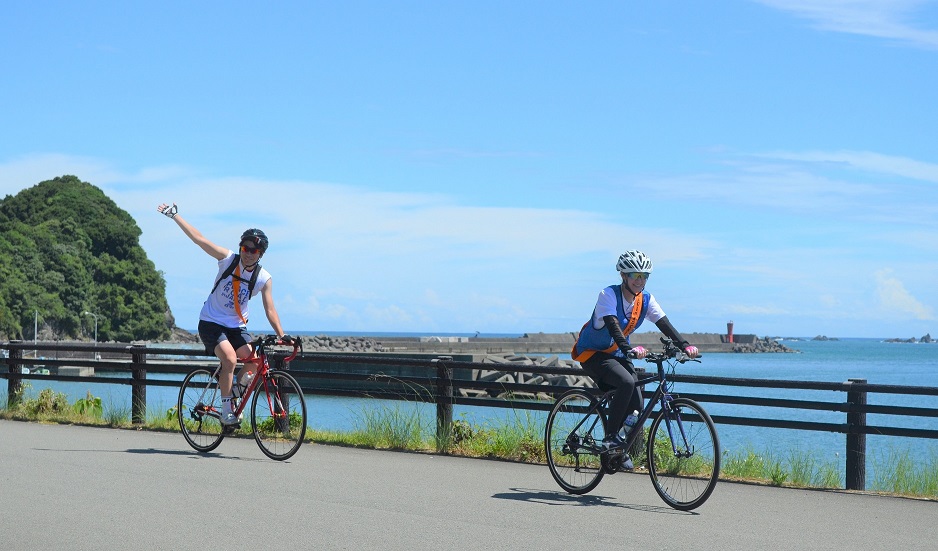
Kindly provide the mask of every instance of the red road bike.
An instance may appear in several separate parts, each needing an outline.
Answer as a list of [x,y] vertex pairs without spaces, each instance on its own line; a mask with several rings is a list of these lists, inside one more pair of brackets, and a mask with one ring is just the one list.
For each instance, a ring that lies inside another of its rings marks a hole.
[[[292,344],[294,351],[284,359],[284,367],[299,354],[302,346],[300,339],[294,338],[292,343],[282,343],[275,335],[257,337],[251,344],[255,351],[254,357],[239,360],[243,369],[252,370],[255,374],[249,385],[241,390],[240,397],[233,399],[234,414],[240,419],[249,403],[251,432],[263,453],[274,460],[286,460],[297,452],[304,439],[307,426],[307,411],[304,395],[295,378],[285,371],[271,367],[268,361],[268,348],[277,345]],[[187,442],[197,451],[207,453],[217,448],[225,437],[242,431],[239,425],[226,426],[221,423],[221,393],[218,382],[220,364],[213,370],[197,369],[186,376],[180,389],[177,406],[177,414],[180,428]],[[239,384],[236,377],[232,385]]]

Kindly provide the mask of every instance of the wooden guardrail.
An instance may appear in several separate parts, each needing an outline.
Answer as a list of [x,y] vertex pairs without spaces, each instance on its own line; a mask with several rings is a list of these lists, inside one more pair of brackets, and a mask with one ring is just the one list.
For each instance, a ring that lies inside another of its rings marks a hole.
[[[437,441],[442,443],[440,451],[446,452],[452,429],[454,404],[548,411],[553,401],[530,399],[534,396],[552,397],[568,390],[564,377],[554,377],[554,384],[472,380],[472,370],[490,371],[500,369],[540,376],[583,376],[582,370],[575,368],[479,363],[449,356],[393,357],[387,355],[304,353],[291,363],[290,370],[308,395],[330,395],[417,401],[435,403],[437,407]],[[845,468],[847,489],[864,490],[866,482],[866,435],[878,435],[938,439],[938,430],[869,425],[866,418],[868,413],[915,417],[938,417],[938,408],[909,407],[900,405],[869,405],[867,399],[869,394],[938,396],[938,388],[871,384],[862,379],[851,379],[842,383],[712,377],[708,376],[674,375],[671,380],[689,385],[706,385],[728,387],[834,391],[845,396],[841,401],[796,400],[723,394],[684,392],[680,394],[704,403],[719,403],[844,413],[844,423],[831,423],[716,415],[712,416],[714,423],[840,433],[846,435]],[[146,419],[146,386],[179,386],[181,381],[148,378],[148,374],[185,374],[198,367],[216,363],[200,349],[148,347],[144,345],[31,343],[14,341],[0,344],[6,369],[0,368],[0,377],[8,379],[8,406],[15,406],[24,380],[50,380],[129,385],[131,389],[132,421],[139,424]],[[93,367],[94,376],[32,373],[38,365],[61,372],[66,368]],[[464,395],[464,390],[493,392],[501,397]],[[269,357],[276,366],[287,355],[272,352]],[[127,373],[128,377],[99,377],[98,372]],[[35,357],[30,359],[27,352],[36,350]]]

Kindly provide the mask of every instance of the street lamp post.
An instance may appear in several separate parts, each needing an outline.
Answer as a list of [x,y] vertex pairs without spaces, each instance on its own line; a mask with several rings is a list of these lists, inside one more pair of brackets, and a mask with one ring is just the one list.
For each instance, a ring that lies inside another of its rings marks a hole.
[[[97,342],[97,333],[98,319],[98,315],[89,311],[85,311],[81,314],[86,315],[90,315],[94,317],[94,345],[96,348]],[[96,353],[95,355],[95,359],[99,359]]]

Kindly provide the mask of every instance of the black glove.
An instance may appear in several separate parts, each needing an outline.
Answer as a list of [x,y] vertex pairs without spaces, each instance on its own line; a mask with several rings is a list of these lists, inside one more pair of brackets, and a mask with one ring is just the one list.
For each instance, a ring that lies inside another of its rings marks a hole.
[[286,344],[292,344],[298,339],[287,334],[283,334],[280,338],[281,343]]
[[166,204],[163,204],[158,207],[158,211],[168,217],[172,219],[175,217],[178,212],[178,206],[174,203],[171,207]]

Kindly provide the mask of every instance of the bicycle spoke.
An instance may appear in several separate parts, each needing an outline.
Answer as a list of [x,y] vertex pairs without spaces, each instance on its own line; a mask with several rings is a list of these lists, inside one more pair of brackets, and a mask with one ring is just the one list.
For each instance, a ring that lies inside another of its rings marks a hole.
[[217,381],[211,372],[201,369],[192,372],[184,380],[181,386],[177,404],[177,416],[180,428],[184,437],[191,447],[201,452],[207,452],[216,448],[220,443],[223,437],[222,428],[219,417],[220,405],[220,394]]
[[252,429],[258,445],[265,454],[273,459],[282,460],[289,458],[298,450],[305,436],[307,416],[305,400],[299,385],[293,377],[283,372],[275,371],[270,373],[268,378],[261,382],[253,397],[251,416]]
[[590,409],[595,402],[590,395],[582,391],[573,390],[560,397],[549,414],[545,431],[545,451],[552,476],[565,491],[581,494],[591,491],[599,482],[604,474],[602,458],[598,452],[598,443],[602,441],[604,434],[605,418],[599,409]]
[[671,404],[669,411],[662,411],[652,424],[647,448],[649,472],[656,490],[665,502],[677,509],[688,510],[698,507],[709,497],[718,479],[720,464],[719,442],[712,420],[696,402],[685,398],[677,398]]

